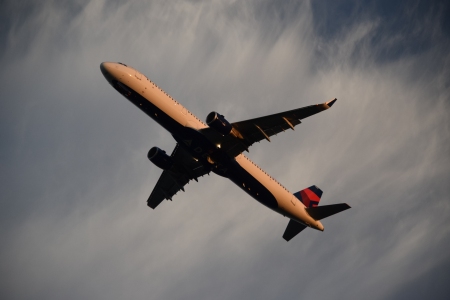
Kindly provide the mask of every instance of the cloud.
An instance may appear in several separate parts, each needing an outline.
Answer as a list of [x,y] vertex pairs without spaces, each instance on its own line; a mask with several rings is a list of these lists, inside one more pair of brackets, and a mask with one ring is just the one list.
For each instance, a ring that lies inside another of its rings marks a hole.
[[[342,0],[326,8],[317,2],[265,1],[176,1],[91,1],[75,5],[70,2],[46,1],[39,5],[4,4],[0,37],[5,46],[1,52],[3,90],[0,113],[2,205],[0,223],[2,242],[0,267],[6,276],[0,287],[6,298],[174,298],[353,298],[395,298],[405,295],[414,299],[424,294],[442,300],[448,293],[445,282],[448,264],[449,162],[449,40],[441,12],[448,8],[438,2],[420,12],[421,0],[403,13],[406,3],[393,8],[384,3],[364,5]],[[146,159],[146,152],[154,145],[169,151],[176,145],[171,136],[112,89],[99,72],[100,61],[122,61],[141,71],[203,120],[212,109],[221,112],[232,122],[339,98],[331,110],[305,120],[296,130],[273,137],[272,143],[262,142],[250,148],[249,157],[293,192],[315,183],[324,190],[323,203],[348,202],[353,209],[324,221],[325,233],[307,230],[287,244],[280,238],[288,221],[259,204],[224,178],[212,175],[188,185],[185,191],[153,211],[144,204],[161,172]]]

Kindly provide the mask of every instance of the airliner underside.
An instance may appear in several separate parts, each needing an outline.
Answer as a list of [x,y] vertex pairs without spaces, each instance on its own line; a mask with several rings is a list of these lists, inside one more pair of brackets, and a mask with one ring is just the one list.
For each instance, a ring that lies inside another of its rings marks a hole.
[[147,157],[163,171],[147,202],[149,207],[154,209],[165,199],[170,200],[178,192],[191,180],[197,181],[203,175],[213,172],[221,176],[228,178],[248,194],[262,204],[291,219],[282,238],[288,241],[308,226],[323,232],[324,228],[319,220],[350,208],[346,203],[318,206],[322,193],[315,185],[293,194],[245,156],[243,152],[248,150],[251,145],[264,139],[270,141],[270,137],[286,130],[294,129],[303,119],[327,109],[335,103],[336,99],[327,102],[267,116],[234,123],[230,123],[221,115],[216,112],[211,112],[204,123],[146,77],[133,68],[121,63],[104,62],[99,66],[106,79],[116,90],[172,134],[177,143],[171,155],[156,147],[151,148]]

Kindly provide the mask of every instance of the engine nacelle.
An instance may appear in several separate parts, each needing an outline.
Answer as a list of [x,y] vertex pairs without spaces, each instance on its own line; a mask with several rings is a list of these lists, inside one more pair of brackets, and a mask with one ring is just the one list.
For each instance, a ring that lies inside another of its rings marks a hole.
[[209,126],[223,135],[229,135],[232,130],[232,125],[225,119],[223,115],[220,115],[219,113],[213,111],[213,112],[209,113],[206,119],[206,122],[208,126]]
[[165,151],[157,147],[154,147],[149,150],[148,155],[149,160],[154,164],[160,168],[164,170],[167,170],[171,168],[173,164],[173,161],[171,157],[167,155]]

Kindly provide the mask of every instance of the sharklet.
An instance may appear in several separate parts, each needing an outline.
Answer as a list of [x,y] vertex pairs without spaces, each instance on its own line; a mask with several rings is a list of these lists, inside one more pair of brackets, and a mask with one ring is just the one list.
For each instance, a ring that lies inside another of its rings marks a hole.
[[325,103],[328,107],[334,106],[333,105],[337,100],[337,98],[334,98],[334,99]]

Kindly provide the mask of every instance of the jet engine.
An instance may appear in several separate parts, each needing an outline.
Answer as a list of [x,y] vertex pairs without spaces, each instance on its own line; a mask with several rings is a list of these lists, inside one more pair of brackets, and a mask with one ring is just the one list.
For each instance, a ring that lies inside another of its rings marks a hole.
[[148,155],[149,160],[154,164],[160,168],[164,170],[167,170],[171,168],[173,164],[173,161],[171,157],[167,155],[165,151],[157,147],[154,147],[149,150]]
[[231,124],[226,120],[224,116],[219,114],[219,113],[213,111],[213,112],[209,113],[206,119],[206,122],[208,126],[209,126],[223,135],[229,135],[233,128]]

